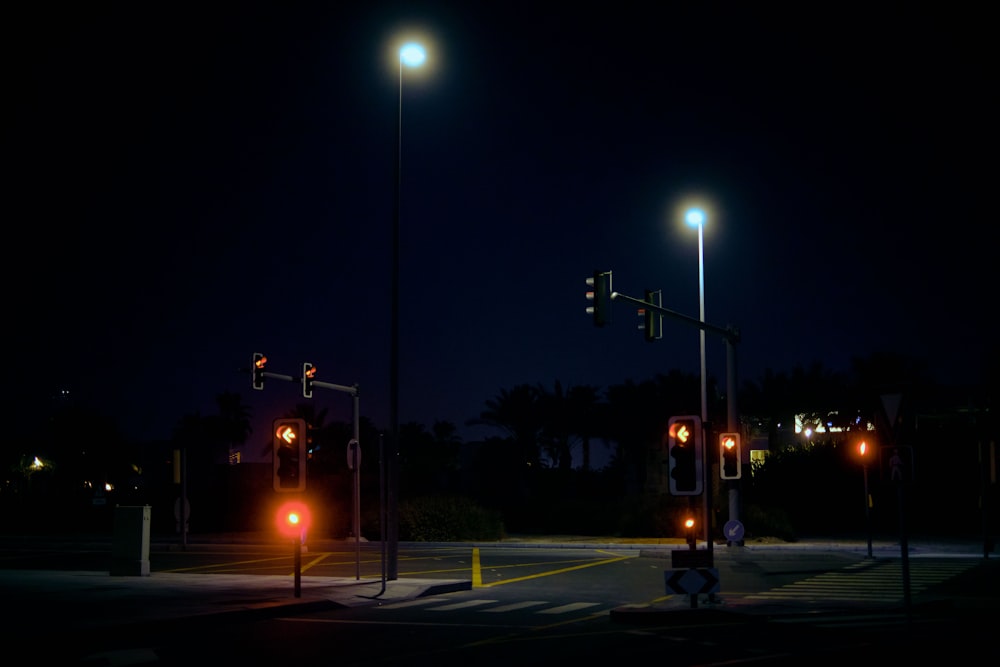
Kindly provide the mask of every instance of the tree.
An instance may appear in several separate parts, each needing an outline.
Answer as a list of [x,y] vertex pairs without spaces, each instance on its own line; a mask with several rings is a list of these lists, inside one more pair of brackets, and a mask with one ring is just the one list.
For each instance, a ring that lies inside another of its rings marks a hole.
[[519,465],[527,468],[540,467],[541,453],[539,440],[544,424],[540,403],[539,391],[536,385],[521,384],[508,391],[503,389],[498,396],[486,402],[486,410],[482,411],[478,419],[469,420],[469,425],[486,425],[498,428],[505,432],[515,448],[514,455],[519,460]]
[[593,439],[599,435],[607,432],[608,425],[605,419],[607,404],[601,403],[599,390],[595,386],[585,385],[571,386],[567,393],[568,405],[568,411],[570,415],[570,427],[576,435],[580,437],[582,455],[581,468],[585,470],[591,470],[591,444]]
[[218,421],[218,437],[227,443],[230,455],[239,446],[244,445],[252,432],[251,419],[253,415],[252,408],[243,403],[241,394],[234,392],[224,392],[216,395],[216,403],[219,410]]

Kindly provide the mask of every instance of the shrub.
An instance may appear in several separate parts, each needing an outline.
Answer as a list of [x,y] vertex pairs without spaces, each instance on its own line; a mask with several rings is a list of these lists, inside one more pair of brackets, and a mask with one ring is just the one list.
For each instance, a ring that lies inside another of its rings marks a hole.
[[399,504],[399,529],[400,539],[408,541],[431,542],[455,542],[485,540],[498,541],[504,537],[503,523],[499,513],[485,509],[467,498],[449,496],[445,497],[419,497]]
[[788,541],[795,541],[795,534],[787,512],[779,508],[764,508],[758,505],[747,505],[745,509],[744,525],[746,537],[773,537]]

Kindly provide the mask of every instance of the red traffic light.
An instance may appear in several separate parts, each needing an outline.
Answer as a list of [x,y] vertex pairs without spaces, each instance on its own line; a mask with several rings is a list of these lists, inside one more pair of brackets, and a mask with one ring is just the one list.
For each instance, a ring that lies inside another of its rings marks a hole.
[[290,501],[281,505],[275,516],[276,527],[283,536],[291,538],[303,538],[311,524],[312,519],[310,509],[306,504],[299,501]]
[[670,417],[666,437],[669,491],[673,496],[690,495],[701,495],[703,488],[703,478],[702,456],[703,452],[701,419],[695,415]]
[[251,366],[252,382],[253,389],[258,390],[262,390],[264,386],[264,373],[267,361],[266,356],[262,353],[253,353]]
[[682,444],[687,443],[688,441],[693,435],[690,424],[683,421],[678,421],[670,424],[669,429],[669,437]]
[[301,380],[303,397],[308,398],[312,398],[313,389],[313,385],[317,372],[316,366],[309,362],[304,362],[302,366],[302,376]]
[[305,420],[300,418],[275,419],[272,432],[273,442],[272,458],[273,462],[273,483],[275,491],[284,492],[293,492],[304,491],[306,484],[306,449],[307,437]]
[[719,437],[720,477],[724,480],[731,480],[740,479],[742,475],[742,463],[741,444],[740,433],[722,433]]

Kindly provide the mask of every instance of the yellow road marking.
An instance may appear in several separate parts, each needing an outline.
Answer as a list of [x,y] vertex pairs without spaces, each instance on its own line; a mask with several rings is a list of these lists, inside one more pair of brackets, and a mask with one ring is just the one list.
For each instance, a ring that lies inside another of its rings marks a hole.
[[480,563],[480,551],[478,547],[474,547],[472,553],[472,587],[477,588],[482,587],[482,579]]
[[481,584],[481,587],[489,587],[523,581],[560,574],[576,570],[618,562],[635,557],[633,556],[621,556],[587,563],[571,567],[563,568],[515,578],[502,581],[485,584]]

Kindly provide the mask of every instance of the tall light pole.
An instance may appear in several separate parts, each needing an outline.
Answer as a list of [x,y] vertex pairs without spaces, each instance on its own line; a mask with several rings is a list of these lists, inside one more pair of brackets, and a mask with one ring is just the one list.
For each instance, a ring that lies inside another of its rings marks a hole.
[[399,426],[398,409],[399,387],[399,297],[400,275],[400,229],[403,77],[404,67],[419,67],[426,61],[426,51],[420,43],[410,42],[403,45],[398,51],[398,79],[397,134],[395,157],[395,188],[392,236],[392,263],[390,369],[390,440],[391,446],[388,464],[389,481],[388,485],[387,540],[390,546],[387,557],[387,579],[392,580],[398,579],[398,501],[399,479]]
[[[687,211],[685,218],[689,225],[697,227],[698,233],[699,273],[699,319],[701,323],[705,323],[704,239],[705,214],[701,209],[693,208]],[[706,339],[705,330],[702,326],[699,331],[700,339],[700,363],[701,385],[701,417],[703,422],[708,421],[707,408],[706,350]]]
[[[685,219],[688,224],[697,227],[698,233],[699,275],[699,320],[702,325],[699,329],[700,355],[701,406],[701,416],[703,427],[708,422],[707,399],[706,350],[705,313],[704,249],[704,226],[706,217],[704,211],[698,208],[690,208],[685,215]],[[705,479],[704,489],[705,497],[705,519],[706,547],[710,552],[713,548],[711,519],[712,505],[711,499],[712,493],[711,457],[708,452],[714,452],[716,448],[708,446],[709,434],[703,429],[703,437],[705,441],[703,466]]]

